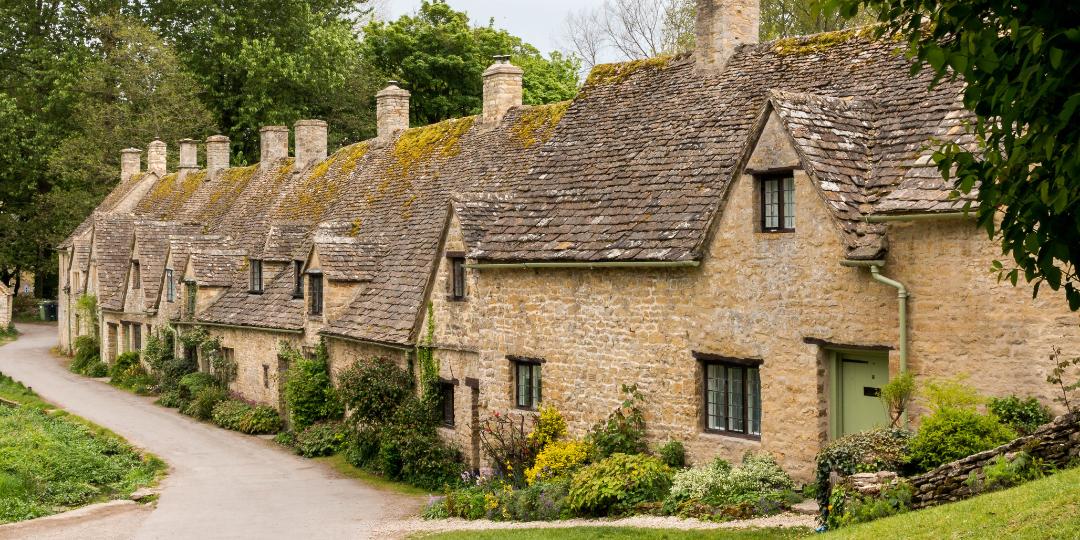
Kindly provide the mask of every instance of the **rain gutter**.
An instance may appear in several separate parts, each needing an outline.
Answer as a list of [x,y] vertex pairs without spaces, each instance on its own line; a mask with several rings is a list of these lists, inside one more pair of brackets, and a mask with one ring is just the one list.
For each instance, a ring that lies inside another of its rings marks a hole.
[[462,265],[463,268],[486,269],[519,269],[542,268],[585,268],[589,269],[608,268],[641,268],[658,267],[662,268],[679,267],[695,267],[699,265],[699,261],[611,261],[607,262],[542,262],[520,263],[486,263],[466,264]]
[[962,219],[968,217],[974,217],[973,215],[963,212],[954,212],[952,213],[918,214],[898,215],[886,215],[864,216],[860,217],[859,221],[870,223],[900,222],[907,221],[941,220],[944,219]]

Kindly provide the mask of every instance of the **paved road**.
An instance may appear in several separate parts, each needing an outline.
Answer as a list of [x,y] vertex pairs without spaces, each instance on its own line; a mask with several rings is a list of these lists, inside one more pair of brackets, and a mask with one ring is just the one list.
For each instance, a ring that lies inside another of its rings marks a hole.
[[136,396],[68,372],[49,350],[57,345],[56,326],[25,324],[17,326],[22,334],[17,341],[0,347],[0,371],[31,387],[49,401],[120,434],[134,444],[158,455],[171,466],[156,509],[149,513],[141,523],[128,525],[113,538],[120,539],[331,539],[336,540],[368,538],[367,532],[385,513],[384,505],[394,501],[352,479],[344,478],[320,464],[279,451],[261,439],[199,423],[172,410],[153,405],[148,398]]

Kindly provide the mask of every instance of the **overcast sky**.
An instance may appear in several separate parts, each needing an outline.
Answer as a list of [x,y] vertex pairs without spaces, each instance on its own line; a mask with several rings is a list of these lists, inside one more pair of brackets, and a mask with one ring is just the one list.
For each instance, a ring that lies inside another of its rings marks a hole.
[[[494,16],[496,28],[502,28],[536,47],[545,55],[556,49],[555,37],[562,27],[566,15],[569,11],[601,5],[604,0],[449,0],[448,3],[454,10],[466,12],[473,24],[485,24]],[[403,14],[418,10],[422,0],[389,0],[389,17],[392,21]]]

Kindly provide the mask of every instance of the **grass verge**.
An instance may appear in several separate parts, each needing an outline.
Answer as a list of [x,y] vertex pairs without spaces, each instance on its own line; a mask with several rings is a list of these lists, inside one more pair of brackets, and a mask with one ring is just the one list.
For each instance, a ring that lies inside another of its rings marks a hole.
[[871,538],[875,540],[906,539],[973,539],[996,538],[1023,539],[1075,539],[1080,537],[1080,469],[1074,468],[1014,488],[978,496],[967,500],[899,515],[864,524],[848,527],[819,536],[823,540],[858,539]]
[[44,412],[50,405],[20,383],[5,376],[0,378],[0,397],[23,404],[18,407],[0,407],[0,524],[25,520],[61,512],[89,504],[128,497],[137,487],[155,484],[166,467],[165,463],[153,455],[141,453],[116,434],[75,415],[62,411]]
[[803,538],[813,534],[812,530],[800,527],[794,528],[732,529],[692,530],[630,528],[622,527],[578,527],[576,528],[549,528],[477,531],[459,531],[423,536],[425,540],[605,540],[780,540]]
[[415,496],[427,495],[431,492],[408,484],[396,482],[360,469],[350,464],[345,458],[343,452],[332,456],[312,458],[311,459],[327,464],[340,473],[363,482],[377,489],[393,491],[404,495]]

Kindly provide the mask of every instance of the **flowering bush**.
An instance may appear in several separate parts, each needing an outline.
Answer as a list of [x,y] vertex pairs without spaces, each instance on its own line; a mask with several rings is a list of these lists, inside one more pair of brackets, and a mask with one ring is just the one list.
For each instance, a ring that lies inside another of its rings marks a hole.
[[705,466],[687,469],[676,473],[672,482],[671,499],[680,502],[695,499],[714,505],[725,506],[758,501],[768,494],[795,487],[786,473],[776,463],[774,458],[766,453],[746,452],[740,465],[733,468],[724,460],[717,458]]
[[538,481],[545,481],[568,478],[570,474],[588,463],[595,451],[592,445],[586,442],[570,441],[555,441],[544,447],[538,454],[532,467],[526,471],[526,481],[530,485]]
[[529,434],[528,438],[533,441],[541,448],[557,440],[566,435],[567,423],[556,407],[552,405],[541,407],[532,432]]
[[529,436],[540,420],[535,416],[522,414],[501,414],[496,412],[484,424],[481,429],[482,448],[492,466],[494,474],[515,487],[526,487],[526,471],[532,468],[541,447],[538,441]]
[[526,488],[515,488],[507,484],[500,484],[496,488],[494,484],[484,483],[455,490],[448,490],[445,496],[431,498],[424,512],[424,519],[443,519],[449,517],[459,517],[467,519],[481,519],[527,521],[549,521],[566,517],[566,497],[570,483],[568,479],[551,482],[539,482]]
[[672,469],[656,458],[642,454],[631,455],[623,454],[615,454],[581,470],[574,477],[567,496],[567,504],[570,511],[599,515],[623,513],[640,503],[661,501],[667,494],[671,485]]

